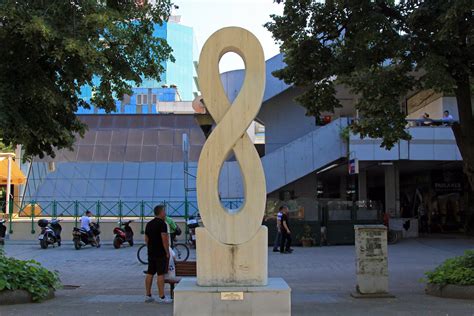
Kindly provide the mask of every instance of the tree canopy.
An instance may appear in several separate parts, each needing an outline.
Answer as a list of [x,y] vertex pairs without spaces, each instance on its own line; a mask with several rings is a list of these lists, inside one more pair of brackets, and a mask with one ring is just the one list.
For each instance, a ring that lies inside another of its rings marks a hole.
[[[71,148],[77,134],[83,137],[86,127],[74,114],[80,106],[87,108],[94,106],[109,112],[115,109],[115,100],[131,92],[131,83],[140,84],[143,77],[160,80],[160,75],[164,70],[162,62],[169,59],[173,60],[172,50],[164,39],[153,36],[154,25],[166,22],[172,6],[169,0],[158,0],[153,6],[144,1],[114,0],[74,0],[70,1],[24,0],[2,0],[0,4],[0,86],[0,138],[6,146],[21,144],[27,157],[37,155],[41,157],[45,154],[54,156],[54,149]],[[88,85],[92,88],[93,96],[90,101],[80,97],[80,88]]]
[[307,109],[307,114],[317,116],[324,111],[332,111],[341,105],[335,95],[335,84],[345,84],[358,96],[356,106],[361,118],[352,126],[353,131],[365,136],[383,139],[382,147],[390,148],[400,139],[409,139],[404,112],[401,104],[410,91],[429,89],[457,96],[459,123],[453,125],[454,134],[464,160],[466,173],[474,189],[474,124],[471,81],[474,69],[474,45],[473,14],[474,2],[470,0],[404,0],[398,1],[366,0],[275,0],[284,4],[283,16],[272,15],[272,21],[265,25],[281,45],[286,67],[273,74],[289,84],[306,87],[305,92],[296,99]]

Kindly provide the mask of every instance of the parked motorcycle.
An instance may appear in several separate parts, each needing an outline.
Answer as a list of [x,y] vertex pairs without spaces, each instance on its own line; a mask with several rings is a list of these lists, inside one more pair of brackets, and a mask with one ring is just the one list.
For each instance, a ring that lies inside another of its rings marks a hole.
[[41,218],[38,222],[38,226],[41,227],[41,232],[38,238],[39,242],[40,240],[40,245],[42,249],[47,249],[49,245],[55,246],[56,244],[61,247],[61,234],[62,228],[60,224],[59,225],[60,220],[54,219],[50,221]]
[[6,220],[4,219],[0,219],[0,245],[4,245],[5,243],[5,238],[7,227],[5,225]]
[[187,221],[187,225],[189,233],[189,239],[188,241],[195,249],[196,245],[196,236],[195,229],[200,226],[199,225],[198,218],[197,220],[194,216],[190,216]]
[[[113,232],[115,235],[113,242],[113,245],[115,249],[116,249],[120,248],[123,243],[128,242],[131,247],[134,244],[133,237],[134,234],[132,228],[130,227],[130,223],[134,221],[130,220],[129,221],[122,223],[121,222],[121,226],[117,227],[114,228]],[[120,221],[119,224],[120,225]]]
[[91,226],[90,226],[92,233],[95,238],[95,240],[89,237],[89,235],[87,231],[81,228],[74,227],[73,230],[73,240],[74,246],[76,250],[80,250],[82,246],[90,245],[99,248],[101,244],[100,243],[100,225],[97,223],[91,223]]

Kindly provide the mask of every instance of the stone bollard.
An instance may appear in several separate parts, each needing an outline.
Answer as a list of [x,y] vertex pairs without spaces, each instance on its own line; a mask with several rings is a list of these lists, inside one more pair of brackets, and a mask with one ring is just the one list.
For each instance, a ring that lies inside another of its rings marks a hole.
[[384,297],[394,297],[388,293],[388,271],[387,248],[387,228],[383,225],[354,225],[355,233],[356,263],[356,271],[357,279],[356,292],[351,294],[354,298],[360,298],[365,297],[369,298]]

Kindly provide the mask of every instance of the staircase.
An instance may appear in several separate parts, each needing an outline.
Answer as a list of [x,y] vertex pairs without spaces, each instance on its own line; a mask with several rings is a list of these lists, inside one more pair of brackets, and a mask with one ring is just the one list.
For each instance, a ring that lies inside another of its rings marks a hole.
[[[341,130],[347,126],[347,118],[340,118],[330,123],[321,127],[265,155],[262,159],[266,180],[267,192],[270,193],[294,181],[328,165],[341,158],[347,157],[347,145],[340,136]],[[243,196],[241,178],[239,174],[240,170],[237,161],[232,161],[225,164],[221,173],[220,185],[222,196]]]

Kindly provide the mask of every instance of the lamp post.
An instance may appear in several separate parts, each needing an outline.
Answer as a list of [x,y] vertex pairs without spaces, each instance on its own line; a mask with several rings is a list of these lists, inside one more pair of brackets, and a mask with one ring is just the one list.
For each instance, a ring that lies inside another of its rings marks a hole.
[[11,185],[11,178],[12,160],[15,155],[14,153],[0,153],[0,157],[6,158],[8,159],[7,176],[7,180],[6,197],[5,212],[9,214],[10,212],[10,205]]

